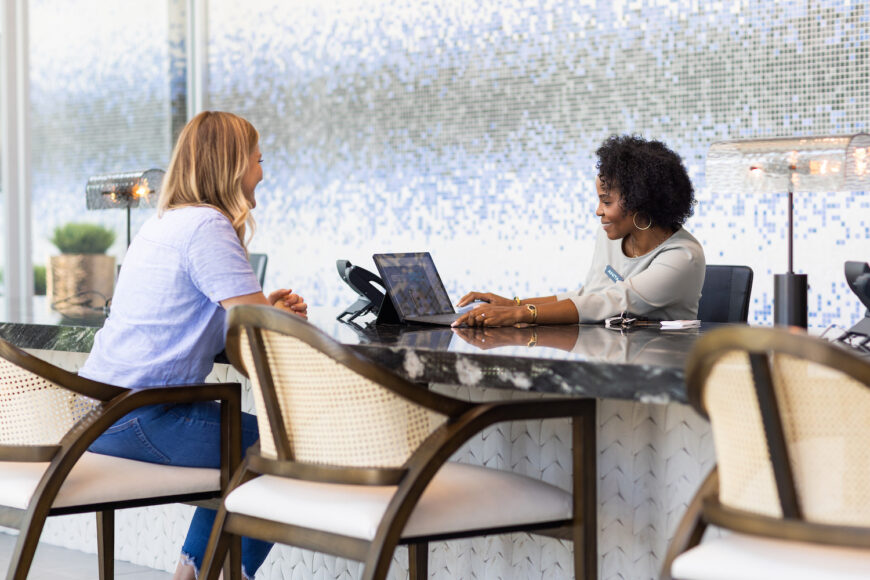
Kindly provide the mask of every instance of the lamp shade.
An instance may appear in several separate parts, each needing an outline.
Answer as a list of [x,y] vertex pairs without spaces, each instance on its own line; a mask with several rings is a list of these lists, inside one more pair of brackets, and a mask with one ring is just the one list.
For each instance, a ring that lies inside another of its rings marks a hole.
[[862,133],[856,135],[783,138],[725,141],[713,143],[707,155],[706,178],[707,184],[713,193],[779,193],[788,191],[803,192],[870,191],[870,134]]
[[150,170],[99,175],[89,178],[86,188],[87,209],[99,209],[130,208],[155,206],[165,172],[160,169],[148,169]]

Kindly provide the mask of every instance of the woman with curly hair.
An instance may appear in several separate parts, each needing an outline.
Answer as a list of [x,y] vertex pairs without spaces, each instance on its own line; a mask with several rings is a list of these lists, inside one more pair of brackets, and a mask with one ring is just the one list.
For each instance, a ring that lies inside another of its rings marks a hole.
[[659,141],[648,141],[636,136],[611,136],[596,152],[598,157],[596,185],[598,204],[596,212],[602,225],[597,237],[592,264],[584,286],[578,290],[545,297],[509,299],[492,293],[469,292],[457,304],[463,306],[475,301],[486,302],[459,318],[453,325],[486,326],[503,326],[521,323],[555,324],[599,321],[627,312],[650,320],[695,319],[705,272],[704,251],[696,239],[681,226],[692,213],[695,201],[693,187],[679,156]]

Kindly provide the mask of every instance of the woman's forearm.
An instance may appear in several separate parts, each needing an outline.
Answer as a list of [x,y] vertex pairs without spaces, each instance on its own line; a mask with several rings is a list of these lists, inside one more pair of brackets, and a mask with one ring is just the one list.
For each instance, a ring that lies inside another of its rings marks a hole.
[[536,314],[532,314],[531,311],[525,313],[521,321],[529,323],[534,322],[538,324],[571,324],[579,322],[578,312],[573,302],[569,300],[556,301],[554,297],[547,297],[552,299],[545,302],[537,303],[524,301],[522,305],[529,304],[534,304],[536,307]]
[[557,302],[557,298],[554,294],[550,296],[538,297],[527,298],[520,300],[520,305],[531,304],[538,305],[543,304]]

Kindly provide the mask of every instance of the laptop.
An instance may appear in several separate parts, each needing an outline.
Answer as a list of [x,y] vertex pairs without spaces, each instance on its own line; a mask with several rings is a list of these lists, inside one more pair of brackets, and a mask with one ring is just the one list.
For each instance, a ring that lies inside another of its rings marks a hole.
[[455,312],[429,252],[413,253],[374,254],[373,258],[388,294],[397,312],[400,322],[449,326],[462,314]]

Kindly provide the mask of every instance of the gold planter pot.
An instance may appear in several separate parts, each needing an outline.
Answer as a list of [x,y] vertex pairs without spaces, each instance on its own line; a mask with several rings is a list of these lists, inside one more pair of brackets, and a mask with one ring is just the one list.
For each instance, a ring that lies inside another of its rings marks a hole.
[[47,292],[50,302],[51,308],[70,318],[90,318],[104,316],[103,309],[113,294],[115,274],[115,257],[103,254],[65,254],[51,257],[47,275]]

